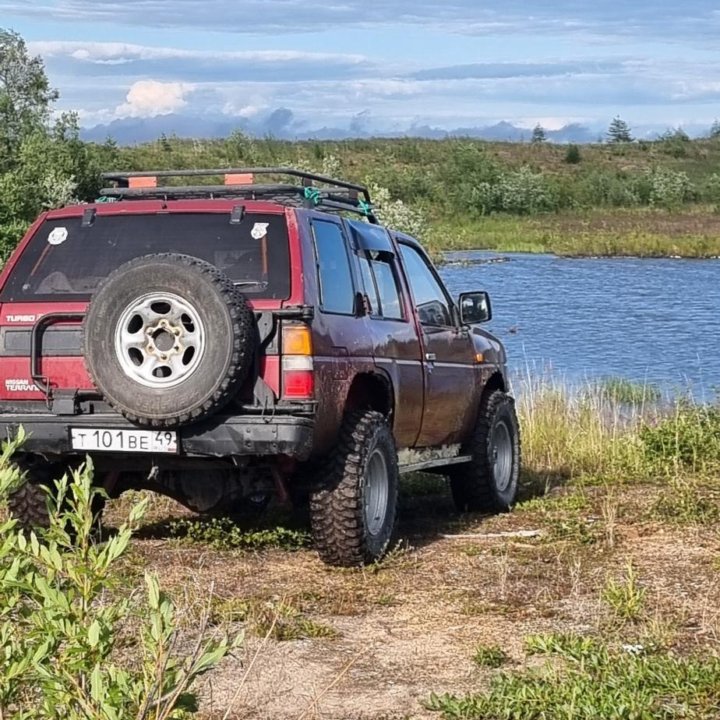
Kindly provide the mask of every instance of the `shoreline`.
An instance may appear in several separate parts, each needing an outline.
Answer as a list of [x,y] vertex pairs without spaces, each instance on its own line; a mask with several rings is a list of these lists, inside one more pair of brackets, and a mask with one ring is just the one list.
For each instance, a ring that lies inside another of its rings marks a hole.
[[576,258],[698,259],[709,260],[720,258],[720,213],[707,206],[695,206],[672,211],[656,209],[603,209],[528,216],[492,215],[477,217],[436,217],[429,220],[424,244],[433,253],[446,253],[455,251],[539,254],[547,254],[559,257]]

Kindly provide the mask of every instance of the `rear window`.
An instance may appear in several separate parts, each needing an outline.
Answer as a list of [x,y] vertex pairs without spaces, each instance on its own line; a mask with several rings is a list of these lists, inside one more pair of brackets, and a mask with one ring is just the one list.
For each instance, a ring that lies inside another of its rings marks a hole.
[[64,298],[87,299],[103,279],[119,266],[133,258],[153,253],[173,252],[199,257],[213,264],[226,274],[251,298],[287,299],[290,294],[290,269],[287,226],[283,215],[246,214],[238,224],[231,224],[230,211],[223,213],[179,213],[97,216],[90,227],[82,227],[82,217],[47,221],[38,230],[28,245],[0,294],[0,301],[37,301]]

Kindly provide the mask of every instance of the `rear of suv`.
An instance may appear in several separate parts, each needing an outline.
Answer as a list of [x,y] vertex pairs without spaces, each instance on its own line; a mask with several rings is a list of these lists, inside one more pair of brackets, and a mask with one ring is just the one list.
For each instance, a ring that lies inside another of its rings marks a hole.
[[[321,557],[332,564],[354,565],[377,559],[388,549],[395,524],[399,473],[420,470],[446,474],[459,510],[508,510],[515,498],[518,484],[519,434],[501,343],[479,326],[492,315],[486,292],[463,293],[455,304],[417,240],[379,225],[366,187],[286,168],[107,174],[109,186],[95,204],[71,206],[45,213],[32,226],[0,275],[0,415],[10,433],[23,426],[28,436],[18,461],[27,480],[11,499],[10,509],[25,525],[42,524],[46,516],[43,486],[88,455],[93,458],[97,479],[112,497],[128,489],[149,489],[169,495],[199,513],[259,513],[275,493],[283,500],[309,498],[313,537]],[[224,184],[178,185],[187,176]]]

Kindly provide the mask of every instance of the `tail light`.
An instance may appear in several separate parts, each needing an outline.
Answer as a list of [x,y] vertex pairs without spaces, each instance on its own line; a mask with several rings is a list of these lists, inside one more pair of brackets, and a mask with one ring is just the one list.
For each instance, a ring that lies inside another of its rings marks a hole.
[[282,346],[282,394],[284,398],[294,400],[314,398],[314,364],[312,354],[312,341],[310,328],[304,325],[292,325],[283,327]]

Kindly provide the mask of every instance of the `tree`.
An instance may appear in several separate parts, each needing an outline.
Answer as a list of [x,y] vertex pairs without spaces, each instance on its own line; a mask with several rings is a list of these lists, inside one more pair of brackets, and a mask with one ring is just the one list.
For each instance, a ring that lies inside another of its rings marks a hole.
[[16,32],[0,29],[0,261],[4,260],[21,237],[26,228],[42,210],[66,204],[76,199],[91,200],[95,198],[100,184],[98,168],[101,161],[112,154],[112,147],[95,148],[80,140],[77,116],[71,113],[61,115],[53,120],[51,116],[52,106],[58,97],[57,91],[51,88],[40,57],[31,57],[22,38]]
[[547,142],[547,137],[544,129],[539,123],[534,127],[531,139],[531,144],[542,144]]
[[579,146],[575,144],[570,144],[567,148],[564,161],[568,164],[577,164],[581,162],[581,154]]
[[24,40],[15,32],[0,28],[0,172],[6,169],[13,161],[13,155],[24,137],[45,127],[49,121],[51,105],[58,97],[58,92],[50,87],[41,57],[29,57]]
[[616,116],[610,124],[607,133],[607,139],[609,143],[627,143],[635,141],[631,135],[631,131],[627,123],[618,116]]
[[715,139],[720,138],[720,120],[716,119],[713,123],[710,129],[709,137]]

